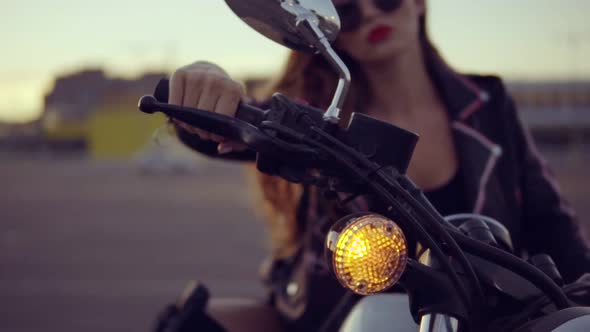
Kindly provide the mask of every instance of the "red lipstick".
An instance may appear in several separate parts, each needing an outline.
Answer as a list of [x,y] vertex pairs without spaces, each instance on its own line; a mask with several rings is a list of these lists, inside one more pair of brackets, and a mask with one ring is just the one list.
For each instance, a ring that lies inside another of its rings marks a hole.
[[382,41],[386,39],[390,36],[393,31],[393,28],[389,26],[385,25],[379,25],[371,30],[368,35],[367,40],[371,43],[377,43]]

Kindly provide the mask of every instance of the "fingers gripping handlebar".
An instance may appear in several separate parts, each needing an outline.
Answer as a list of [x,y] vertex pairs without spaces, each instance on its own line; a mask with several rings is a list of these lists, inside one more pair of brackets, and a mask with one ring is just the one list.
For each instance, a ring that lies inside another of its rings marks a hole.
[[221,114],[197,109],[184,107],[168,104],[169,88],[169,80],[163,79],[158,84],[153,96],[143,96],[139,102],[139,108],[142,112],[150,114],[157,112],[161,112],[172,118],[185,122],[194,126],[228,138],[246,143],[249,146],[255,148],[257,142],[261,141],[263,135],[256,127],[265,116],[266,112],[258,108],[245,104],[241,103],[238,108],[235,118]]
[[[283,160],[287,163],[316,167],[321,166],[316,163],[309,163],[313,153],[293,153],[277,143],[276,137],[281,135],[268,130],[261,130],[264,124],[272,123],[297,134],[310,135],[310,127],[324,128],[323,110],[293,102],[283,95],[276,94],[272,97],[269,110],[263,110],[241,102],[234,117],[197,109],[167,104],[169,91],[169,80],[160,80],[153,96],[143,96],[139,103],[139,109],[146,113],[160,112],[201,129],[244,143],[257,153]],[[359,113],[352,113],[347,129],[338,128],[330,133],[338,140],[363,154],[371,160],[382,166],[394,166],[400,173],[405,173],[412,155],[418,136],[408,131]],[[307,152],[313,152],[312,148],[308,147]]]
[[172,118],[185,122],[218,135],[243,142],[249,145],[253,145],[257,137],[261,134],[257,128],[246,122],[239,119],[216,113],[197,109],[178,106],[159,102],[152,96],[145,96],[140,99],[139,109],[145,113],[153,114],[151,113],[161,112]]
[[[243,121],[256,125],[260,123],[265,116],[267,112],[261,109],[242,103],[238,107],[235,117]],[[157,101],[163,103],[168,103],[169,97],[169,79],[161,79],[155,89],[154,96]]]

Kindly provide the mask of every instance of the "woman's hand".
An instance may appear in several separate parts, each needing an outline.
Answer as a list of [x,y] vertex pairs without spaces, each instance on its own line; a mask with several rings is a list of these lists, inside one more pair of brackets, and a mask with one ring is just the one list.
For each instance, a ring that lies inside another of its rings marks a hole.
[[[181,68],[175,71],[170,81],[170,90],[169,103],[171,104],[188,107],[219,113],[234,117],[238,106],[245,95],[244,90],[241,84],[231,79],[227,73],[221,68],[215,64],[204,62],[197,62]],[[230,141],[222,137],[192,126],[186,123],[177,120],[173,120],[176,124],[189,132],[197,135],[204,140],[211,140],[219,143],[218,148],[218,152],[222,154],[234,151],[241,151],[246,149],[246,146],[240,142]]]

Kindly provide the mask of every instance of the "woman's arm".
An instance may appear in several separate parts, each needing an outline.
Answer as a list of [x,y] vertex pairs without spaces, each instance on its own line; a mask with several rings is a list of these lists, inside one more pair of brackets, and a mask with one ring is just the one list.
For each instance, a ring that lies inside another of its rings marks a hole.
[[552,257],[566,282],[572,282],[584,273],[590,272],[590,247],[585,234],[585,230],[578,220],[572,208],[562,195],[556,180],[538,150],[528,130],[521,121],[518,115],[512,98],[505,92],[505,109],[508,113],[507,118],[512,126],[512,142],[515,146],[520,163],[520,169],[521,203],[524,221],[524,228],[523,237],[525,248],[530,254],[541,253],[547,253]]

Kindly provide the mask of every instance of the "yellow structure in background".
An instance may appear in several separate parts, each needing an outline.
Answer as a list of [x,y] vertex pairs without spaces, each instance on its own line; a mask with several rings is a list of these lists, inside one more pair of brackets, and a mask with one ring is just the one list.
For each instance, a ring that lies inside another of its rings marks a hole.
[[86,136],[87,130],[85,122],[77,121],[70,122],[62,122],[44,123],[44,127],[43,127],[46,139],[51,142],[68,141],[80,140],[84,140]]
[[155,131],[166,123],[166,118],[161,114],[156,114],[150,115],[140,112],[137,108],[137,96],[130,96],[126,98],[119,98],[116,100],[105,101],[105,103],[97,107],[88,120],[87,131],[88,155],[93,158],[109,159],[114,158],[128,158],[140,150],[151,140]]
[[144,74],[139,77],[130,79],[113,77],[108,76],[103,70],[90,68],[57,77],[52,88],[44,98],[44,110],[42,118],[45,139],[48,144],[64,150],[83,153],[92,158],[129,158],[149,144],[153,133],[166,122],[164,115],[149,115],[139,112],[137,105],[138,99],[143,95],[151,93],[161,78],[166,77],[166,73],[153,72]]

